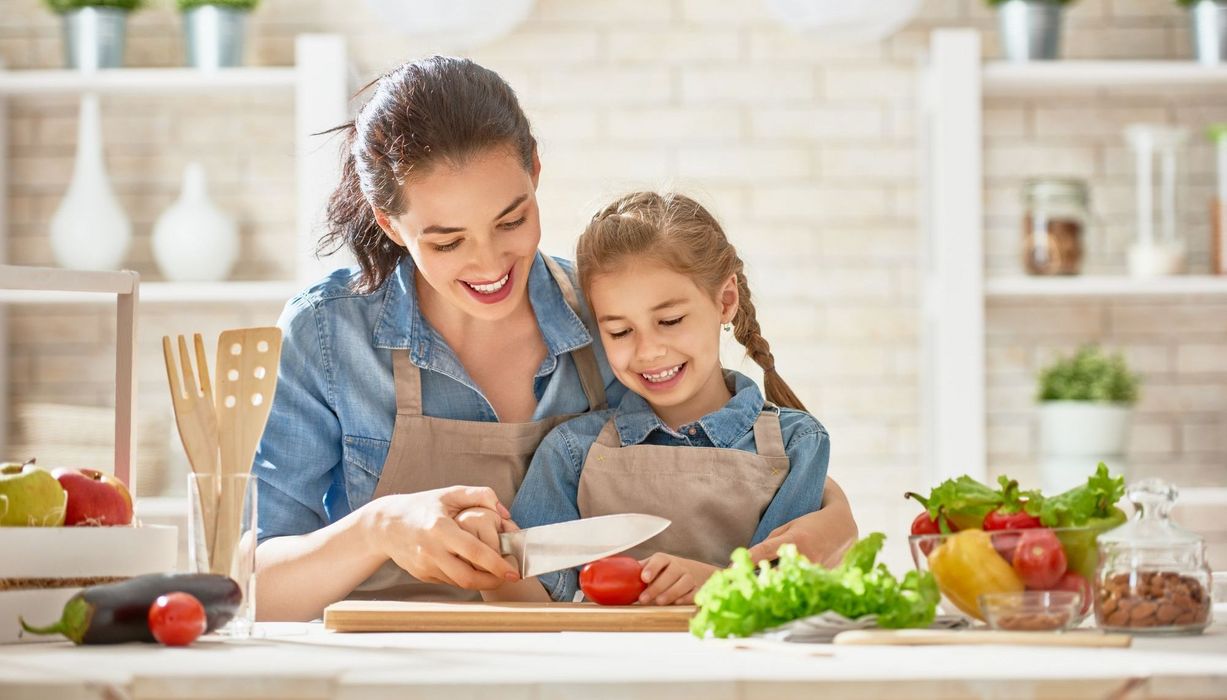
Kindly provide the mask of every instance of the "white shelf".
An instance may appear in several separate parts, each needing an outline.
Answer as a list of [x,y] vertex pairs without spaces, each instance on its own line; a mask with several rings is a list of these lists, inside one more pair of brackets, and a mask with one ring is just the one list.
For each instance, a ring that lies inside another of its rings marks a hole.
[[127,272],[66,270],[58,268],[0,265],[0,293],[65,293],[69,294],[84,293],[104,295],[132,294],[138,278],[135,273]]
[[1026,63],[992,62],[984,65],[982,73],[982,91],[985,96],[1005,97],[1019,95],[1030,95],[1075,90],[1156,90],[1167,89],[1227,87],[1227,66],[1209,66],[1189,61],[1080,61],[1058,60]]
[[[236,304],[285,302],[303,288],[303,283],[289,281],[235,281],[211,283],[177,283],[157,282],[141,284],[139,290],[139,300],[142,305],[173,303],[231,303]],[[83,289],[79,291],[95,293],[84,294],[53,291],[6,290],[0,284],[0,303],[21,304],[71,304],[112,302],[114,291],[95,289]],[[83,273],[71,271],[75,276]],[[61,273],[70,271],[57,270]]]
[[30,95],[90,92],[111,93],[192,92],[281,89],[290,90],[294,88],[297,74],[295,68],[237,68],[213,70],[201,70],[189,68],[135,68],[131,69],[109,69],[94,71],[56,70],[42,70],[0,71],[0,95]]
[[1188,275],[1154,278],[1136,278],[1120,276],[1027,277],[1023,276],[987,278],[985,282],[985,294],[990,298],[1003,299],[1045,297],[1147,297],[1213,295],[1227,295],[1227,276]]

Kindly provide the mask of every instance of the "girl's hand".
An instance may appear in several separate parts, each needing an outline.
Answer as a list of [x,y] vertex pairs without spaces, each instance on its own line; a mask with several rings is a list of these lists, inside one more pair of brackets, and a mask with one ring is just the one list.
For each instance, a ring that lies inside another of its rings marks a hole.
[[481,487],[454,486],[425,492],[384,496],[372,502],[366,530],[371,547],[385,555],[410,574],[421,581],[451,585],[471,590],[491,589],[519,578],[517,571],[499,554],[496,529],[491,537],[487,516],[479,513],[466,516],[467,529],[456,520],[460,514],[471,509],[485,510],[492,515],[509,516],[508,511],[498,501],[492,489]]
[[663,553],[657,553],[641,561],[643,568],[641,576],[647,587],[639,597],[640,604],[668,605],[693,603],[695,591],[718,569],[711,565]]

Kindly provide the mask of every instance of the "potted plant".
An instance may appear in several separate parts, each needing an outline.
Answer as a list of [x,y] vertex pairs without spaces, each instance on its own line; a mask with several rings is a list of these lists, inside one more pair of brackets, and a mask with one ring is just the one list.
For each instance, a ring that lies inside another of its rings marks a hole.
[[1227,0],[1176,0],[1178,4],[1188,9],[1197,59],[1202,64],[1217,64],[1227,62]]
[[184,20],[186,63],[192,67],[210,69],[242,66],[243,60],[245,27],[248,14],[258,5],[258,0],[176,0]]
[[997,8],[1001,41],[1006,58],[1014,62],[1024,62],[1034,60],[1049,60],[1058,58],[1063,8],[1076,0],[986,0],[989,6]]
[[1058,359],[1040,372],[1037,398],[1040,402],[1040,427],[1043,489],[1059,491],[1086,480],[1093,465],[1101,461],[1122,472],[1124,466],[1124,455],[1132,406],[1137,399],[1139,378],[1131,372],[1120,354],[1108,355],[1094,345],[1082,347],[1073,357]]
[[143,0],[43,0],[48,8],[62,17],[63,37],[66,67],[84,70],[122,67],[123,63],[126,23],[127,15],[141,6]]

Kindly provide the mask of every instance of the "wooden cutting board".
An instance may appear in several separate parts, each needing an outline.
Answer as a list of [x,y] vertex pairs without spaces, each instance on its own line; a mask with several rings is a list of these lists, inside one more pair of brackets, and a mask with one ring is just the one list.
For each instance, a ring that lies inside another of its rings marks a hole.
[[834,638],[833,643],[844,645],[1011,645],[1044,646],[1097,647],[1126,648],[1131,645],[1131,636],[1126,634],[1109,634],[1092,631],[1048,632],[1022,632],[983,630],[933,630],[909,629],[905,630],[855,630],[841,633]]
[[560,603],[365,601],[338,601],[324,610],[324,628],[339,632],[551,632],[574,631],[609,632],[686,632],[695,606],[602,606],[590,603]]

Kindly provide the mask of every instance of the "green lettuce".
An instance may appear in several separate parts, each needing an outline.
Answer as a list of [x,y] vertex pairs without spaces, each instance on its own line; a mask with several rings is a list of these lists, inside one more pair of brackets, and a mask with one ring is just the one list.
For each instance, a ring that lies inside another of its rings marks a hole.
[[885,538],[882,533],[872,533],[851,547],[838,567],[830,569],[811,563],[791,545],[780,547],[776,566],[766,561],[755,568],[746,549],[740,548],[732,553],[732,566],[712,576],[696,594],[697,613],[690,623],[690,631],[698,637],[745,636],[801,618],[832,610],[852,619],[871,614],[878,615],[878,625],[885,628],[926,627],[933,621],[940,595],[932,574],[911,570],[900,580],[895,578],[883,564],[874,564]]

